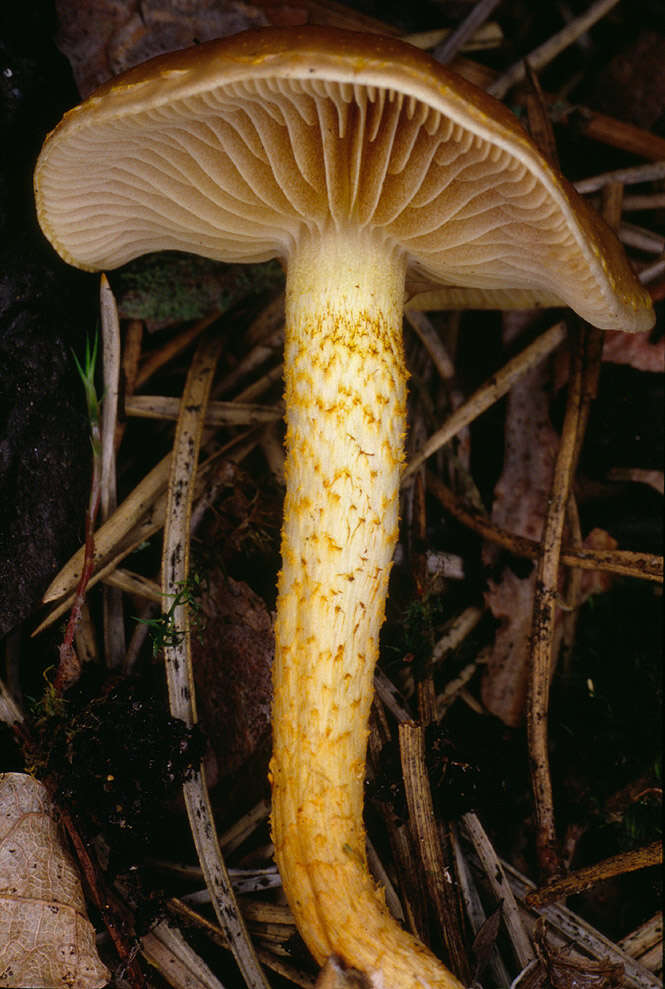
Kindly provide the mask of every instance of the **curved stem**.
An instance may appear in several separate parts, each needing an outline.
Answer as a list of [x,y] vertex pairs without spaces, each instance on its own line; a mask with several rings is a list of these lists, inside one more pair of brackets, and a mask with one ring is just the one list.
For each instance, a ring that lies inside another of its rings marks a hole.
[[362,238],[351,240],[338,235],[305,246],[290,260],[287,285],[286,393],[287,419],[287,481],[276,631],[273,726],[273,830],[277,861],[287,896],[302,935],[319,964],[333,954],[365,974],[373,985],[391,987],[459,987],[459,983],[415,938],[403,931],[391,917],[367,870],[362,812],[368,717],[391,561],[398,533],[398,497],[405,425],[406,376],[400,335],[405,263],[393,251]]

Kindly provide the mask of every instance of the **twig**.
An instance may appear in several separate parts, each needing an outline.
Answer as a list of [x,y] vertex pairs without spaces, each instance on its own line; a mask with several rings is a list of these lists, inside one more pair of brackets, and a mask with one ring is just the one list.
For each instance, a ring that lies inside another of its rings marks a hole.
[[[251,403],[211,401],[208,406],[205,419],[205,426],[251,425],[276,421],[282,417],[284,411],[279,407],[273,407]],[[125,413],[129,416],[161,420],[177,420],[180,400],[166,396],[140,395],[131,397],[125,401]]]
[[105,878],[78,829],[75,819],[61,799],[56,799],[54,781],[47,779],[44,782],[58,810],[59,818],[73,846],[90,898],[99,911],[119,957],[126,968],[125,977],[132,989],[142,989],[145,985],[144,976],[135,958],[135,948],[138,944],[133,929],[133,919],[128,908],[107,884]]
[[663,917],[661,910],[619,941],[618,946],[632,957],[639,959],[641,964],[651,967],[645,960],[655,948],[658,952],[659,967],[662,967]]
[[521,967],[528,965],[536,956],[521,919],[517,904],[500,861],[476,813],[469,812],[463,815],[462,821],[467,834],[471,841],[496,898],[497,902],[501,903],[503,918],[517,959]]
[[624,222],[619,225],[618,231],[619,239],[625,244],[640,250],[646,253],[661,254],[665,251],[665,237],[655,232],[630,223]]
[[[514,555],[537,560],[540,552],[539,544],[535,541],[502,529],[473,507],[461,503],[458,497],[434,473],[428,472],[427,477],[428,488],[453,516],[487,540],[503,547]],[[576,549],[565,545],[561,552],[561,562],[567,565],[589,570],[600,570],[662,583],[664,570],[663,557],[652,554],[618,550],[605,550],[585,548]]]
[[656,193],[652,194],[637,194],[624,197],[623,208],[625,212],[661,209],[665,208],[665,193]]
[[442,64],[449,63],[466,42],[488,18],[501,0],[478,0],[465,19],[448,36],[443,42],[436,47],[432,53],[433,57]]
[[103,394],[101,430],[101,519],[105,522],[117,505],[115,454],[115,434],[117,422],[120,366],[120,328],[117,307],[106,275],[102,274],[100,281],[100,314],[102,346]]
[[399,724],[399,738],[402,767],[411,824],[424,871],[424,876],[430,896],[436,910],[438,925],[452,969],[462,980],[468,982],[469,978],[468,962],[463,942],[457,903],[453,883],[442,855],[425,763],[424,728],[412,722]]
[[[191,925],[195,925],[204,931],[214,941],[228,950],[229,946],[224,932],[221,928],[193,909],[183,900],[173,897],[168,900],[167,905],[168,910]],[[309,989],[313,989],[315,981],[312,977],[288,964],[280,961],[271,953],[258,948],[257,955],[264,964],[280,974],[284,975],[295,984]],[[279,908],[272,904],[258,904],[246,901],[243,905],[243,912],[246,919],[251,920],[254,908],[260,911],[267,911],[286,910],[289,916],[288,908]],[[282,924],[286,923],[286,916],[283,912],[278,915]],[[291,926],[295,929],[295,924],[291,916]]]
[[573,351],[566,410],[541,541],[542,553],[538,561],[533,609],[530,670],[526,710],[530,770],[536,815],[536,846],[542,873],[548,877],[555,875],[560,869],[557,846],[548,747],[548,719],[549,693],[552,659],[552,639],[556,612],[559,565],[566,510],[576,456],[578,428],[583,400],[582,353],[581,341],[576,341]]
[[[120,326],[117,305],[106,275],[102,274],[100,281],[100,316],[102,343],[103,393],[101,436],[101,495],[100,518],[103,523],[117,507],[116,454],[116,441],[121,354],[120,339]],[[105,587],[103,595],[103,623],[105,660],[108,667],[117,668],[122,665],[126,647],[122,596],[117,588]]]
[[663,857],[662,841],[656,841],[647,846],[618,854],[595,864],[578,869],[561,878],[528,893],[525,898],[527,905],[539,907],[581,892],[605,879],[662,863]]
[[640,468],[610,468],[607,473],[608,480],[645,484],[662,495],[665,494],[665,473],[661,470],[656,470]]
[[650,161],[657,161],[665,157],[665,138],[635,125],[594,111],[584,106],[572,106],[564,109],[562,113],[553,112],[553,116],[563,119],[573,133],[604,144],[621,149]]
[[139,369],[135,382],[135,388],[139,389],[159,370],[182,352],[220,317],[220,311],[216,310],[168,340],[162,347],[147,357]]
[[219,836],[220,845],[227,856],[232,852],[255,830],[257,826],[269,816],[269,807],[266,801],[262,800],[249,811],[240,817],[232,826]]
[[[457,829],[453,826],[451,830],[451,840],[455,858],[456,870],[459,880],[467,917],[474,936],[478,935],[487,918],[483,904],[467,860],[463,852]],[[510,976],[496,945],[493,944],[487,965],[496,986],[510,986]]]
[[566,334],[565,323],[561,322],[551,327],[496,373],[450,416],[444,425],[430,437],[422,451],[415,456],[403,474],[403,482],[412,476],[425,460],[453,438],[458,432],[484,412],[510,389],[515,382],[533,366],[541,361],[565,339]]
[[458,648],[461,643],[473,630],[478,624],[485,613],[484,608],[473,605],[468,607],[447,622],[442,634],[436,642],[432,651],[432,663],[438,663],[449,653]]
[[[94,561],[95,569],[106,559],[116,544],[134,528],[152,507],[159,496],[166,490],[172,455],[168,454],[141,480],[104,525],[96,532],[96,548]],[[84,551],[80,548],[61,569],[47,589],[42,599],[44,603],[57,600],[65,594],[69,593],[81,575],[84,562]]]
[[[103,579],[134,549],[163,527],[166,508],[166,480],[163,476],[164,463],[170,463],[170,453],[137,486],[106,523],[98,529],[95,535],[94,570],[89,582],[91,586]],[[258,440],[257,430],[249,430],[227,443],[200,465],[196,478],[196,497],[201,496],[207,484],[220,468],[230,471],[234,462],[239,462],[250,453]],[[56,600],[72,591],[78,581],[84,559],[85,547],[78,550],[64,566],[48,589],[44,598],[45,602]],[[33,638],[60,617],[71,606],[72,598],[66,598],[58,604],[31,634]]]
[[[478,28],[471,38],[465,40],[460,49],[464,51],[473,51],[493,49],[499,47],[504,39],[500,25],[496,22],[487,22]],[[440,28],[427,31],[411,33],[401,36],[401,40],[415,47],[425,50],[434,49],[445,41],[452,33],[450,28]]]
[[[561,30],[531,52],[526,58],[534,71],[538,71],[548,64],[617,4],[619,0],[596,0],[583,15],[573,19]],[[524,59],[514,64],[489,87],[488,91],[498,99],[502,99],[511,87],[525,77]]]
[[455,372],[454,365],[433,325],[425,313],[407,308],[404,315],[409,325],[413,328],[430,357],[443,381],[448,381],[454,378]]
[[23,712],[15,700],[13,696],[2,679],[0,679],[0,721],[10,726],[21,723],[24,718]]
[[233,401],[241,403],[250,403],[270,389],[276,382],[280,382],[283,377],[283,363],[278,363],[245,388],[234,397]]
[[[196,722],[196,712],[188,608],[185,596],[179,594],[189,578],[189,534],[196,468],[207,403],[222,340],[209,334],[202,340],[192,362],[181,400],[181,411],[176,428],[168,491],[168,503],[164,529],[162,564],[162,580],[163,608],[173,615],[174,627],[179,634],[164,649],[170,712],[190,726]],[[248,987],[252,989],[267,989],[267,984],[236,902],[219,846],[202,765],[183,785],[183,794],[197,854],[216,915]]]
[[284,341],[284,327],[281,325],[267,337],[258,342],[239,362],[215,387],[215,397],[233,390],[241,379],[254,371],[282,349]]
[[102,580],[104,584],[127,593],[161,605],[163,601],[159,584],[143,575],[123,569],[118,568]]
[[[662,277],[665,273],[665,255],[647,266],[640,271],[638,277],[643,284],[651,286],[651,283]],[[655,301],[663,298],[662,290],[663,286],[662,281],[649,289],[652,299]]]
[[628,185],[657,180],[665,178],[665,161],[658,161],[644,165],[629,167],[598,174],[578,181],[573,184],[580,194],[586,194],[594,192],[611,183],[619,183],[623,185]]
[[169,983],[178,989],[226,989],[185,939],[181,933],[171,922],[161,921],[141,937],[141,952],[147,960],[164,978]]
[[[661,980],[571,910],[559,903],[538,908],[525,905],[526,895],[535,888],[534,884],[506,861],[501,859],[501,864],[520,907],[523,922],[531,935],[540,916],[544,917],[547,922],[549,940],[555,948],[564,948],[569,950],[572,946],[584,956],[599,960],[606,959],[624,966],[623,985],[632,989],[663,989]],[[480,867],[472,860],[472,866],[475,870]]]
[[554,130],[538,77],[528,61],[525,66],[527,84],[526,99],[526,107],[529,132],[541,153],[554,168],[559,168],[559,160]]

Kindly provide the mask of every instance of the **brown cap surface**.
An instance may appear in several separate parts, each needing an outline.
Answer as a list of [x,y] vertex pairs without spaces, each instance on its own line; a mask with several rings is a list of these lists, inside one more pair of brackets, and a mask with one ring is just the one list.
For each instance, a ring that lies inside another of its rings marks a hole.
[[380,36],[309,27],[295,30],[270,29],[248,32],[154,59],[113,80],[67,114],[46,140],[34,174],[38,216],[44,231],[64,260],[88,270],[112,269],[146,252],[175,248],[234,263],[289,257],[303,235],[363,228],[405,252],[415,273],[446,285],[485,291],[489,298],[509,289],[538,304],[568,304],[592,324],[608,329],[647,330],[654,320],[650,299],[635,277],[615,236],[539,153],[512,115],[500,104],[411,46]]

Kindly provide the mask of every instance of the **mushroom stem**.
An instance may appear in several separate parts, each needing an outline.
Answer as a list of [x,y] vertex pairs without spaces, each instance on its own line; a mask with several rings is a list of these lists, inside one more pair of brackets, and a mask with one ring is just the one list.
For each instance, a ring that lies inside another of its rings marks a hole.
[[368,719],[391,561],[398,534],[398,499],[405,427],[406,376],[401,329],[406,262],[396,250],[362,235],[333,234],[300,245],[289,261],[287,279],[285,373],[286,377],[287,479],[276,629],[273,724],[273,838],[284,889],[302,936],[320,965],[333,954],[366,975],[372,986],[397,989],[458,988],[460,984],[433,955],[394,921],[367,870],[362,810]]

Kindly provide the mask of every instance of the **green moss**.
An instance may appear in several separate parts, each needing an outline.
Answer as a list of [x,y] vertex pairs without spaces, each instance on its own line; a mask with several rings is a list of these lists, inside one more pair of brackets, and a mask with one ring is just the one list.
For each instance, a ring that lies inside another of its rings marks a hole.
[[198,319],[217,308],[222,312],[234,307],[250,296],[266,291],[277,291],[283,284],[284,278],[281,266],[275,261],[253,265],[229,265],[192,255],[175,252],[160,252],[143,256],[120,269],[112,276],[113,289],[118,299],[120,313],[123,317],[149,320],[162,323]]

